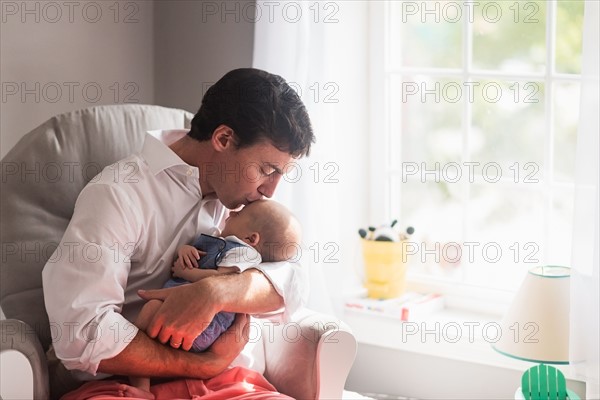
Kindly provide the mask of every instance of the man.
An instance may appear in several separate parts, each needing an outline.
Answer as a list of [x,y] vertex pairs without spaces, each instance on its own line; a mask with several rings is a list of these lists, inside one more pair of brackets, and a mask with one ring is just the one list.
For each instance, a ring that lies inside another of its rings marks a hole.
[[[228,73],[208,90],[192,123],[189,133],[167,146],[151,136],[147,137],[141,152],[109,166],[82,191],[77,201],[72,219],[55,253],[43,270],[44,297],[51,324],[66,333],[54,339],[55,352],[66,368],[84,379],[97,373],[162,377],[210,378],[224,370],[239,353],[245,342],[239,339],[248,327],[246,314],[270,315],[292,311],[300,306],[301,300],[293,285],[296,268],[274,264],[261,264],[260,268],[237,274],[216,276],[177,288],[156,290],[168,279],[177,246],[191,242],[199,233],[217,234],[222,227],[228,211],[273,194],[288,164],[294,159],[308,154],[314,138],[308,115],[299,97],[281,77],[254,69],[238,69]],[[180,351],[189,350],[194,340],[220,310],[240,313],[231,329],[237,335],[224,335],[206,353],[196,354]],[[145,332],[140,331],[131,323],[144,303],[139,297],[162,300],[163,304]]]

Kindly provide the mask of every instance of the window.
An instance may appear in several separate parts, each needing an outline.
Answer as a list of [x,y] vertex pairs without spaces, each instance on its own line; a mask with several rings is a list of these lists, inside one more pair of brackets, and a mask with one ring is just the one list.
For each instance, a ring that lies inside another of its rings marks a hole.
[[439,1],[400,1],[371,3],[371,119],[372,123],[371,160],[371,220],[382,223],[397,218],[403,226],[413,225],[416,230],[407,247],[410,279],[450,286],[515,291],[529,268],[541,264],[570,265],[574,168],[579,96],[581,42],[584,0],[547,1]]

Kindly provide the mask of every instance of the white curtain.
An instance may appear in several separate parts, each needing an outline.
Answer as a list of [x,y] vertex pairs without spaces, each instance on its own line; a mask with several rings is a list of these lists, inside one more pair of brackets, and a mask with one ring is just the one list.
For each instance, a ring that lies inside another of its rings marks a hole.
[[570,362],[576,377],[586,382],[586,399],[600,399],[599,378],[599,317],[600,313],[599,306],[599,224],[599,112],[600,108],[599,95],[599,41],[600,35],[598,26],[599,16],[599,1],[586,1],[584,12],[584,28],[582,66],[582,77],[579,124],[577,142],[575,203],[572,262],[573,271],[571,291],[571,303]]
[[308,307],[324,312],[340,313],[344,292],[356,279],[356,252],[354,248],[360,225],[365,223],[367,209],[365,187],[368,161],[361,157],[367,145],[367,56],[367,21],[366,2],[338,2],[256,1],[253,66],[282,76],[298,91],[308,109],[316,136],[316,144],[312,147],[310,157],[298,161],[298,166],[280,185],[273,198],[288,206],[302,222],[304,243],[302,265],[310,272],[311,294]]

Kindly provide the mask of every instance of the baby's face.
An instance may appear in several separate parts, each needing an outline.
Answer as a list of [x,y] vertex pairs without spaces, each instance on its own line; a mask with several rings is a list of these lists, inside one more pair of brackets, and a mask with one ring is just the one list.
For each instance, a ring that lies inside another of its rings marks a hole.
[[251,230],[254,223],[253,203],[245,206],[239,211],[231,211],[228,218],[226,219],[225,226],[221,234],[222,237],[231,236],[237,236],[238,238],[242,238]]
[[295,225],[296,221],[292,214],[283,206],[273,201],[267,200],[257,200],[247,205],[239,211],[231,211],[229,216],[226,221],[221,236],[225,237],[230,236],[235,236],[252,246],[256,248],[261,246],[261,243],[269,243],[273,244],[277,242],[286,241],[299,242],[299,231]]
[[269,221],[269,225],[274,225],[273,217],[275,213],[276,204],[272,201],[261,199],[250,203],[242,208],[238,211],[230,211],[230,215],[226,220],[224,228],[221,234],[224,237],[233,235],[243,239],[244,236],[253,232],[258,232],[262,234],[261,226],[264,226],[265,221]]

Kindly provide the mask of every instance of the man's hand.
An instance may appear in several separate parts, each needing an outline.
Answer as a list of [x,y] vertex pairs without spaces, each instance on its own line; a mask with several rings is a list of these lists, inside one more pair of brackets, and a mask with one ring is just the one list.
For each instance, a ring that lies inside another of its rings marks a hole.
[[162,305],[155,314],[146,330],[148,336],[165,344],[169,342],[172,347],[181,348],[187,351],[191,348],[196,337],[206,329],[214,317],[221,309],[217,304],[218,295],[211,290],[211,286],[206,279],[197,282],[172,288],[143,291],[137,292],[144,300],[156,299],[164,301]]
[[137,292],[144,300],[158,299],[164,302],[155,314],[146,330],[147,335],[151,338],[155,338],[163,344],[169,342],[172,347],[190,349],[194,340],[210,323],[217,312],[222,311],[249,314],[260,314],[279,310],[284,306],[283,299],[275,290],[267,278],[259,270],[251,269],[239,274],[220,274],[205,278],[193,283],[167,289],[141,291]]

